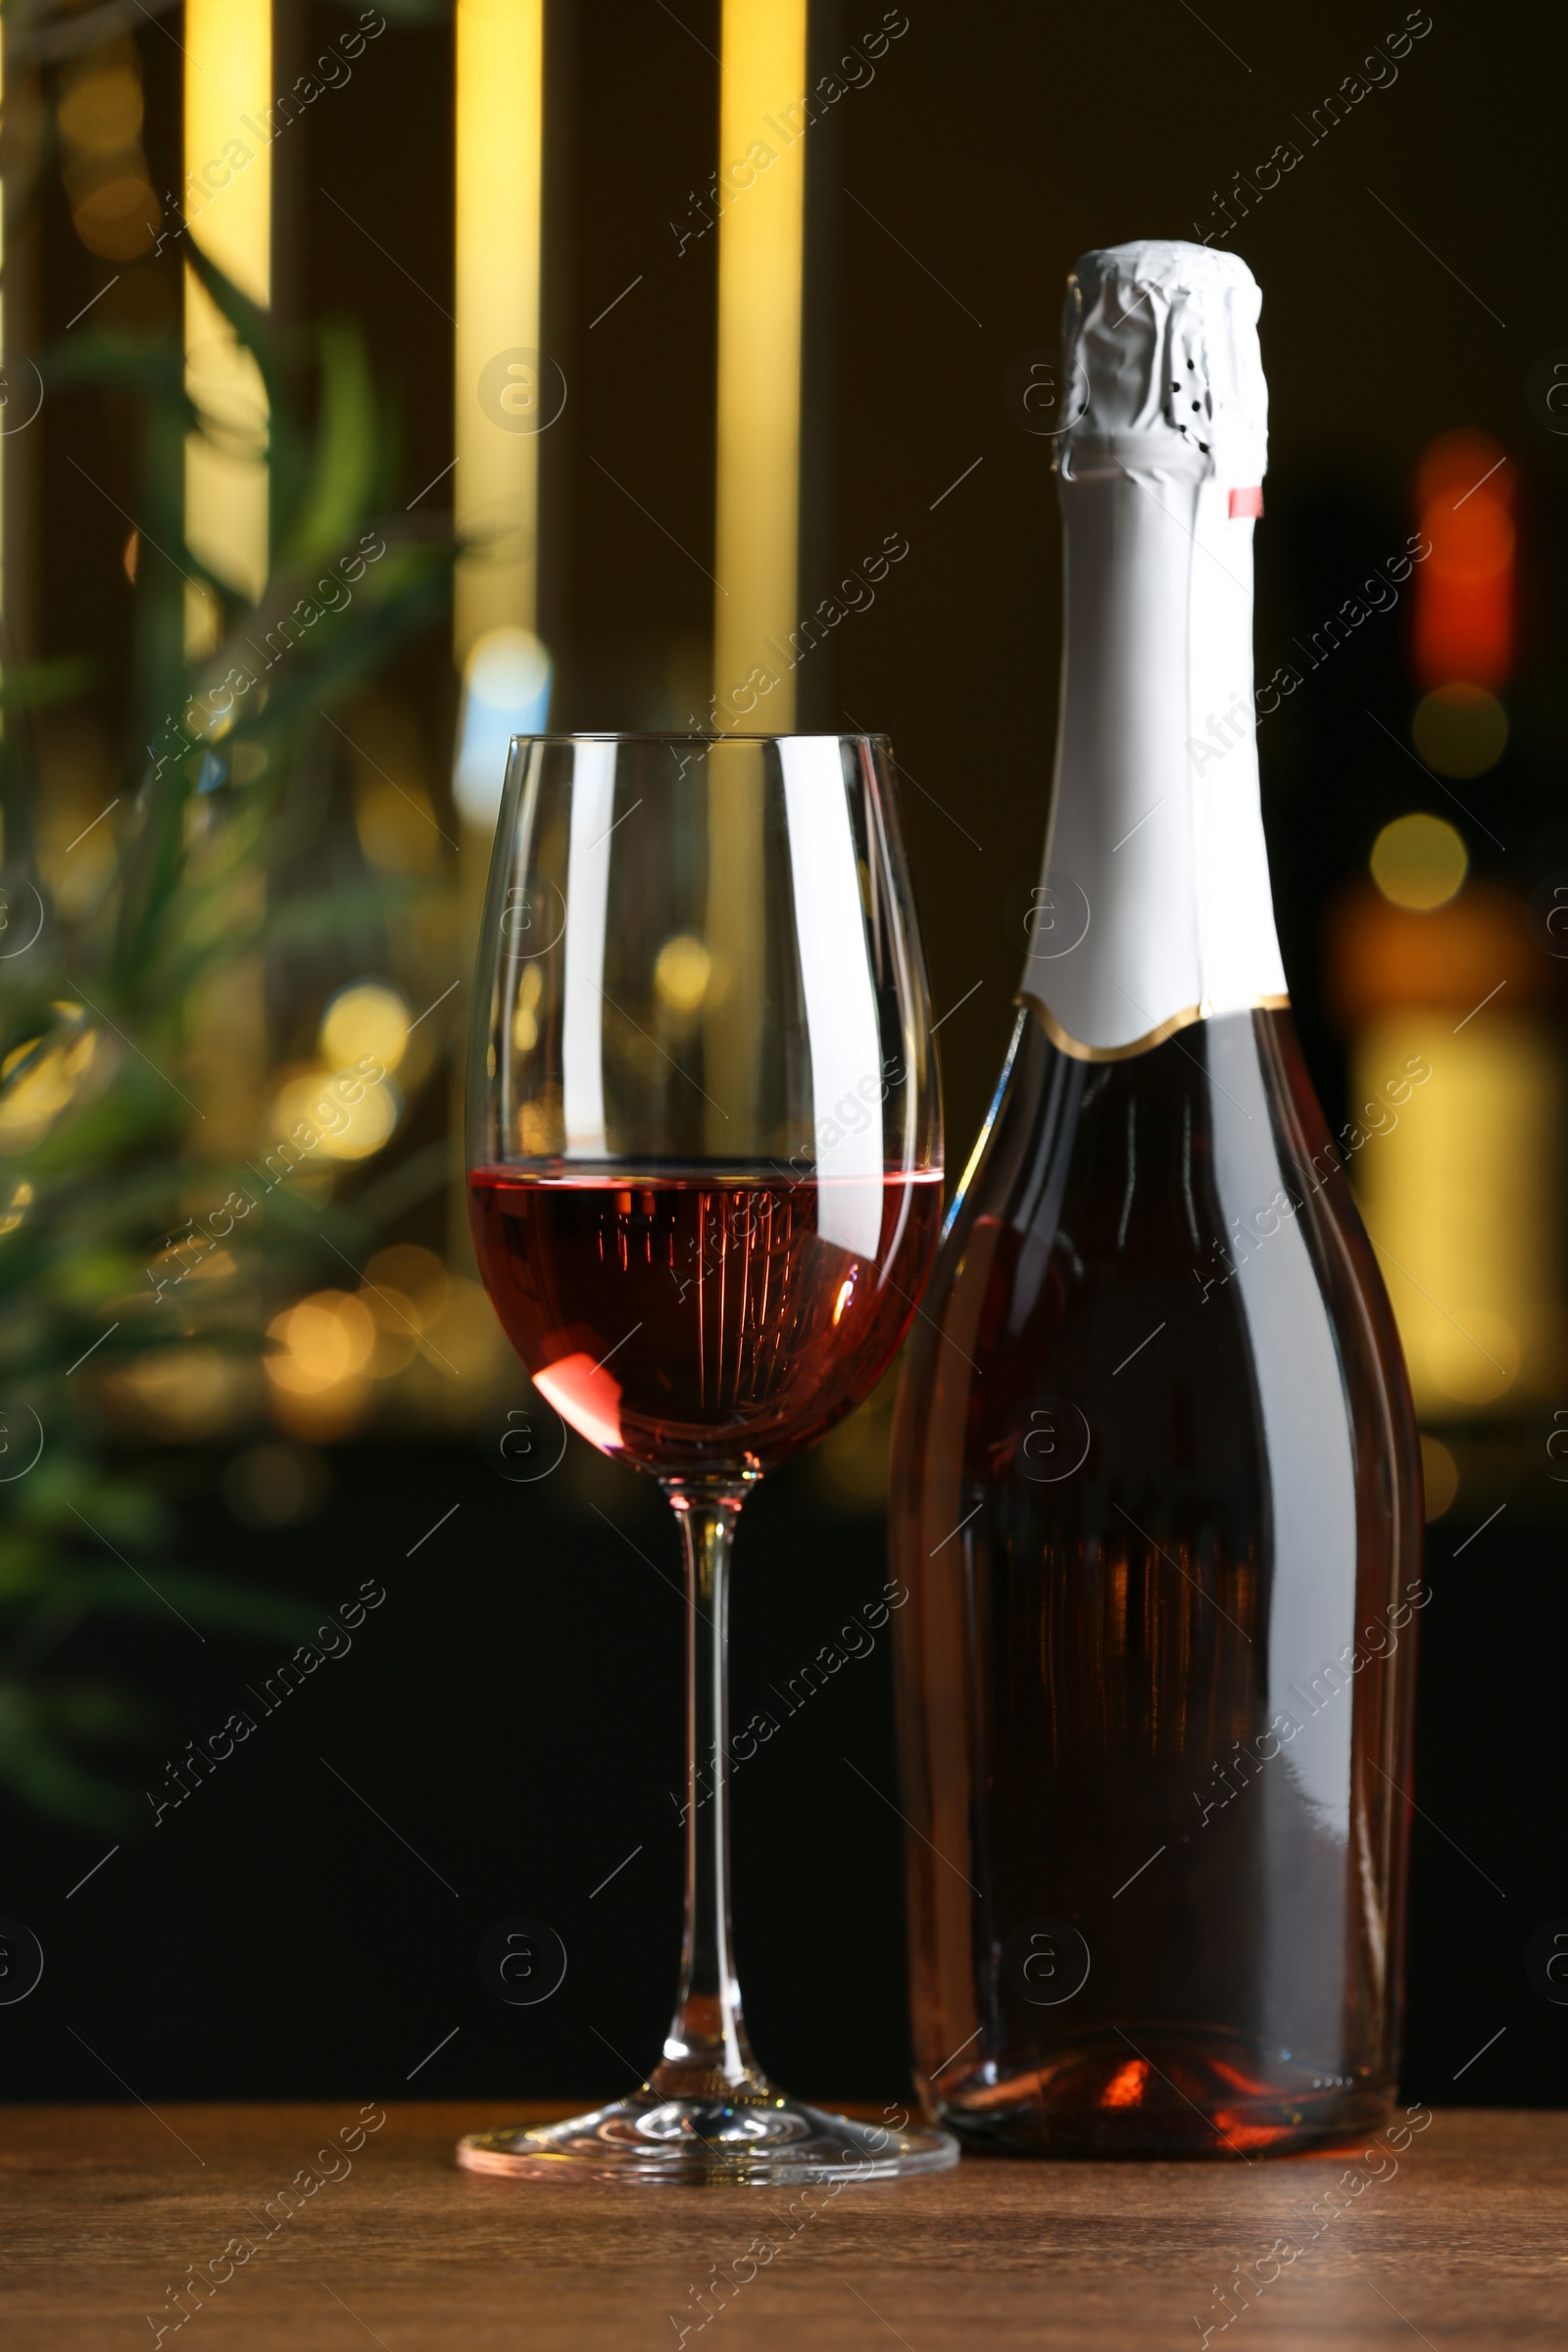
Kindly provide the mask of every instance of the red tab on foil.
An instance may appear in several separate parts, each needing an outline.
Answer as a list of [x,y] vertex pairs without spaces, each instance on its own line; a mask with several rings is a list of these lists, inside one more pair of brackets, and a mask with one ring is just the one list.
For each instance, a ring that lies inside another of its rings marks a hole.
[[1260,485],[1247,488],[1232,488],[1229,494],[1229,517],[1233,519],[1240,518],[1261,518],[1263,512],[1263,493]]

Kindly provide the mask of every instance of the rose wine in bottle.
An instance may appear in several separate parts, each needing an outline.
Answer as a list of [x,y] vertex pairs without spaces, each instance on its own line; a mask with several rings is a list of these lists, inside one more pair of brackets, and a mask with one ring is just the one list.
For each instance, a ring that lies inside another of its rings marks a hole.
[[1044,877],[1031,908],[1017,1020],[994,1104],[954,1206],[906,1363],[894,1442],[893,1562],[912,1596],[899,1618],[899,1684],[916,2061],[931,2108],[971,2146],[1059,2154],[1253,2154],[1369,2130],[1389,2109],[1398,2055],[1412,1680],[1423,1533],[1417,1434],[1387,1295],[1295,1040],[1272,913],[1254,745],[1250,581],[1267,420],[1254,280],[1238,257],[1183,243],[1139,243],[1085,255],[1069,282],[1064,360],[1069,423],[1056,443],[1066,579],[1062,710]]

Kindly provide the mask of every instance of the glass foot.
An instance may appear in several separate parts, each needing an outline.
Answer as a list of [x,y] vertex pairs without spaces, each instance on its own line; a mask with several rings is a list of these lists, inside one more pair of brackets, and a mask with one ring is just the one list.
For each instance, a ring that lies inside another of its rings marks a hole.
[[901,2126],[866,2124],[776,2094],[742,2099],[668,2097],[648,2090],[552,2126],[467,2134],[458,2144],[458,2163],[471,2172],[521,2178],[566,2175],[589,2178],[769,2184],[877,2179],[946,2170],[958,2161],[958,2142],[946,2131],[907,2123]]

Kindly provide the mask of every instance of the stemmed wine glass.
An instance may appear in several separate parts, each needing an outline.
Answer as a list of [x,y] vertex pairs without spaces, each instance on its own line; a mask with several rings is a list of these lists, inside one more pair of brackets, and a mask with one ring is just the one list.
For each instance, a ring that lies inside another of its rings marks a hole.
[[946,2168],[958,2150],[940,2130],[874,2128],[790,2099],[769,2083],[750,2052],[735,1971],[729,1909],[725,1636],[729,1554],[739,1507],[760,1476],[814,1444],[870,1392],[902,1342],[934,1253],[942,1206],[941,1118],[928,998],[883,738],[602,736],[514,738],[492,860],[477,975],[468,1098],[469,1202],[478,1266],[508,1334],[542,1396],[594,1446],[659,1480],[682,1529],[687,1599],[686,1923],[678,1998],[662,2060],[638,2093],[557,2126],[468,2135],[458,2153],[469,2170],[529,2176],[575,2168],[619,2177],[764,2181],[880,2176]]

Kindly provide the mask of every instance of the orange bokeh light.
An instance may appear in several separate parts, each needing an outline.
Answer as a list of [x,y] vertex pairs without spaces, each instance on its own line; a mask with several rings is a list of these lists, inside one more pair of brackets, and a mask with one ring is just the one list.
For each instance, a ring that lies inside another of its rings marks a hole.
[[1514,657],[1516,534],[1513,518],[1513,468],[1505,451],[1484,434],[1466,429],[1440,437],[1425,452],[1418,477],[1420,524],[1431,550],[1415,573],[1413,659],[1420,681],[1428,689],[1460,682],[1494,691],[1505,684]]

